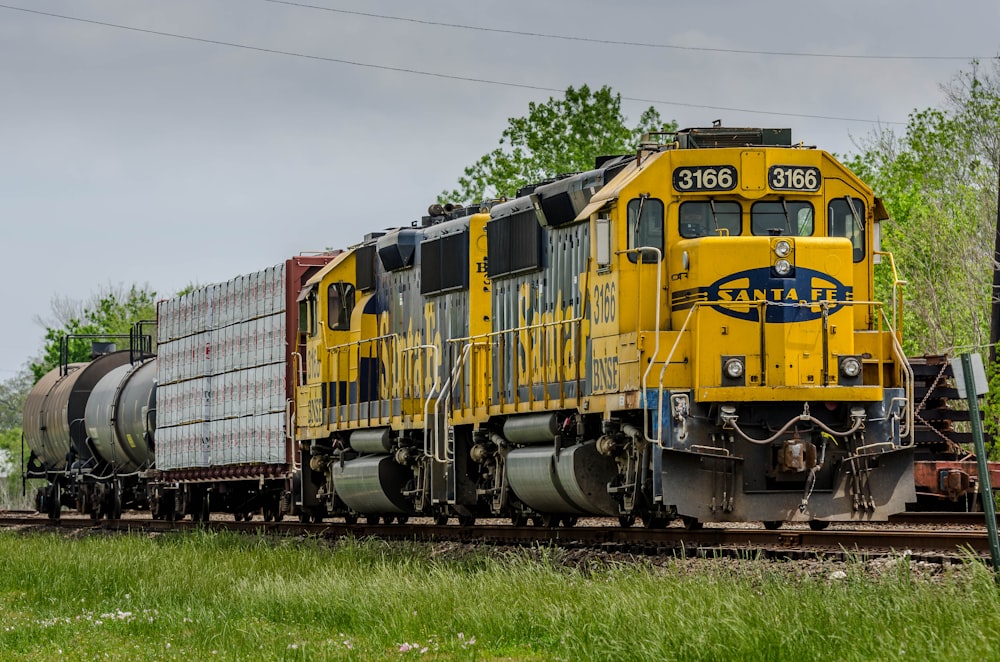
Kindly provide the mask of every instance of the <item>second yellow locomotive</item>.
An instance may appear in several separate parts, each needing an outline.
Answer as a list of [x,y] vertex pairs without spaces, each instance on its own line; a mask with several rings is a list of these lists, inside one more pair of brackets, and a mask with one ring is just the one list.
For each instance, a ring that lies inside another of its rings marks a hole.
[[[583,516],[608,516],[657,528],[678,517],[691,526],[714,521],[808,521],[820,529],[830,521],[884,520],[914,498],[912,466],[912,380],[900,346],[902,293],[877,239],[885,211],[871,190],[825,151],[792,145],[789,130],[716,128],[684,130],[643,144],[636,154],[603,159],[594,170],[531,186],[515,199],[467,209],[433,207],[421,223],[370,237],[333,259],[302,291],[294,434],[302,454],[301,512],[308,516],[400,520],[419,515],[470,523],[478,517],[505,517],[516,523],[571,524]],[[875,268],[882,261],[894,286],[886,304],[875,301]]]

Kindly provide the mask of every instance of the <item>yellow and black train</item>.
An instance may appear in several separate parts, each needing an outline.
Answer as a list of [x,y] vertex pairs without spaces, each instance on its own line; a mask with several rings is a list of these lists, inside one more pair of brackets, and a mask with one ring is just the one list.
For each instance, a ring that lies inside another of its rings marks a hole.
[[[335,256],[300,291],[290,424],[299,470],[294,507],[302,516],[395,521],[418,515],[470,524],[477,518],[507,518],[516,523],[569,524],[584,516],[617,517],[623,525],[661,526],[678,517],[690,526],[719,521],[807,521],[819,529],[832,521],[883,520],[914,500],[912,376],[901,349],[902,295],[890,256],[879,250],[879,226],[886,212],[869,187],[827,152],[792,144],[789,130],[712,127],[650,137],[633,155],[602,159],[595,169],[528,187],[514,199],[471,208],[432,207],[420,223],[373,236]],[[890,301],[876,301],[875,274],[881,268],[892,287]]]

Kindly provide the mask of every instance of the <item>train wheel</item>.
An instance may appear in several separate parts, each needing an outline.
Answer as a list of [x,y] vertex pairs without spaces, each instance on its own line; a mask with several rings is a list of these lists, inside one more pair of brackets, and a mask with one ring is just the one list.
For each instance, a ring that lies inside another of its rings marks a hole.
[[830,523],[829,521],[815,520],[809,520],[809,526],[811,530],[816,531],[822,531],[827,529]]
[[[695,517],[686,516],[682,516],[682,522],[684,526],[687,530],[699,530],[703,528],[704,524]],[[664,525],[665,527],[666,520],[664,520]]]
[[323,514],[321,513],[314,513],[311,518],[311,521],[318,524],[323,522]]
[[780,520],[769,520],[767,521],[763,521],[764,528],[768,530],[776,530],[780,529],[784,522]]
[[365,520],[366,524],[371,525],[377,525],[379,522],[379,515],[366,515]]
[[111,506],[109,514],[109,519],[113,520],[117,520],[121,519],[122,513],[122,497],[120,489],[115,489],[111,497]]
[[404,524],[408,523],[409,519],[409,516],[405,515],[399,515],[396,520],[398,524]]
[[358,517],[352,514],[344,515],[345,524],[350,525],[354,525],[358,522]]
[[629,514],[627,515],[620,515],[618,519],[620,526],[624,528],[629,528],[633,526],[636,522],[636,516]]
[[239,522],[243,520],[243,513],[237,511],[233,513],[234,521]]
[[542,515],[540,519],[541,521],[540,527],[549,528],[554,528],[558,526],[560,522],[561,518],[559,516],[551,515]]
[[516,527],[523,527],[527,525],[528,521],[528,517],[522,514],[518,514],[511,517],[511,524]]
[[644,528],[651,529],[657,529],[666,528],[667,520],[665,517],[648,514],[644,514],[641,518]]
[[459,526],[465,527],[469,527],[475,525],[475,516],[469,515],[460,515],[458,518],[458,522]]
[[439,526],[447,525],[449,518],[448,514],[445,512],[437,512],[434,517],[434,523]]
[[48,503],[48,516],[50,519],[57,520],[61,518],[61,489],[58,483],[51,485],[51,494]]
[[561,520],[562,525],[565,527],[571,527],[575,526],[578,522],[579,518],[575,516],[564,516]]

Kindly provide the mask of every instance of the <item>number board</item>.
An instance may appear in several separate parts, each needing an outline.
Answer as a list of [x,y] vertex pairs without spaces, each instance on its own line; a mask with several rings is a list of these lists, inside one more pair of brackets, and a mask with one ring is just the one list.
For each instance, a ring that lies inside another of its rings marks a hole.
[[726,191],[734,189],[738,182],[737,172],[735,166],[721,165],[711,166],[691,166],[678,168],[673,171],[673,185],[676,190],[684,192],[701,191]]
[[772,165],[768,171],[768,185],[773,190],[804,191],[814,192],[819,190],[822,181],[822,177],[819,168],[814,167],[783,165]]

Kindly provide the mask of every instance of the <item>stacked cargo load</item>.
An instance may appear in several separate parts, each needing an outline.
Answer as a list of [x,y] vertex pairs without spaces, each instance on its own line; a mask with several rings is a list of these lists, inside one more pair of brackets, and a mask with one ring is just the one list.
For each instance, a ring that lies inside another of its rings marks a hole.
[[[252,466],[293,464],[293,450],[286,433],[286,410],[294,378],[289,360],[296,343],[298,312],[295,300],[306,279],[333,256],[299,256],[273,267],[200,288],[158,304],[158,398],[156,468],[161,471],[198,470],[198,477],[255,475]],[[233,472],[233,467],[242,467],[246,470]]]

